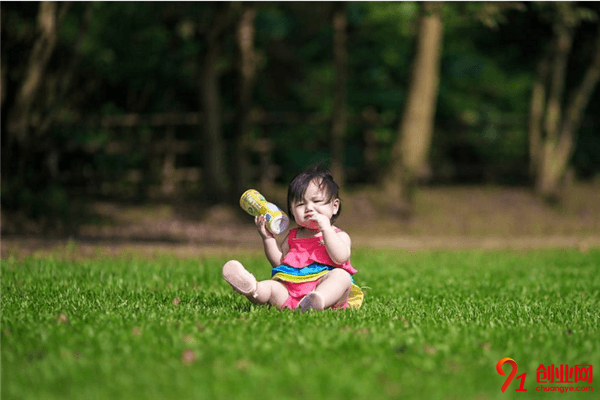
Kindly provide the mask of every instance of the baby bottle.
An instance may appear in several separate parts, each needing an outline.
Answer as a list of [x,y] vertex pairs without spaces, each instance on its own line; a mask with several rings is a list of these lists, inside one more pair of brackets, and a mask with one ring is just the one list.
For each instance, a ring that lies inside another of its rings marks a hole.
[[285,231],[289,223],[289,219],[287,215],[273,203],[267,202],[263,195],[256,190],[252,189],[248,189],[240,198],[240,206],[248,213],[253,216],[265,215],[266,226],[269,231],[274,234],[279,234]]

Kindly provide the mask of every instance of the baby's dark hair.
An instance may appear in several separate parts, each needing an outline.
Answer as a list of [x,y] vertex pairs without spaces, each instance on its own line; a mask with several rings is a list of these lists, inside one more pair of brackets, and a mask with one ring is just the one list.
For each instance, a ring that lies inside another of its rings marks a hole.
[[[324,186],[326,192],[329,196],[327,200],[328,204],[331,200],[339,199],[339,188],[337,184],[334,180],[329,170],[321,163],[308,168],[296,176],[290,183],[288,189],[287,204],[288,214],[295,222],[295,219],[292,212],[291,213],[293,203],[302,199],[310,183],[315,180],[322,186]],[[331,221],[333,223],[341,213],[341,200],[337,213],[332,216]]]

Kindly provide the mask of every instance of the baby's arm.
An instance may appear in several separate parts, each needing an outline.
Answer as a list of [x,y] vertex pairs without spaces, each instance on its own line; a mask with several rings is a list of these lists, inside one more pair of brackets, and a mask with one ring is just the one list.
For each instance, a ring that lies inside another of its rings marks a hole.
[[[261,217],[256,217],[255,222],[263,241],[263,245],[266,257],[272,266],[275,267],[279,266],[284,253],[279,247],[276,239],[267,229],[265,224],[265,220],[264,216],[259,216]],[[283,243],[287,245],[287,235]]]
[[344,264],[350,258],[351,250],[351,240],[348,234],[343,231],[336,232],[334,226],[330,226],[322,230],[323,238],[327,251],[333,261],[339,264]]
[[334,227],[325,215],[316,213],[313,218],[318,224],[319,229],[322,233],[324,242],[329,255],[333,261],[339,264],[343,264],[349,260],[351,251],[351,240],[348,234],[343,231],[336,232]]

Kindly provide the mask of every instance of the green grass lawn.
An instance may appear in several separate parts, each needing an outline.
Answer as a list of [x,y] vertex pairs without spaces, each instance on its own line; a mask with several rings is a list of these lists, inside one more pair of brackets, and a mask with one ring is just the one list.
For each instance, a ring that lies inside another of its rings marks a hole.
[[[572,250],[534,251],[446,251],[354,250],[353,263],[359,270],[355,281],[366,290],[366,300],[360,310],[314,312],[305,314],[254,306],[232,291],[219,275],[225,257],[185,260],[163,256],[155,258],[128,255],[71,262],[51,258],[2,259],[1,278],[2,399],[228,399],[507,399],[528,398],[592,399],[593,392],[537,393],[536,370],[539,365],[588,364],[596,368],[594,383],[582,382],[600,392],[600,292],[600,248],[583,253]],[[515,378],[504,395],[499,391],[506,378],[496,373],[496,363],[505,356],[517,361],[519,374],[526,372],[525,392],[514,392],[520,382]],[[237,256],[259,279],[269,278],[270,271],[263,256],[246,254]],[[581,383],[547,385],[578,387]]]

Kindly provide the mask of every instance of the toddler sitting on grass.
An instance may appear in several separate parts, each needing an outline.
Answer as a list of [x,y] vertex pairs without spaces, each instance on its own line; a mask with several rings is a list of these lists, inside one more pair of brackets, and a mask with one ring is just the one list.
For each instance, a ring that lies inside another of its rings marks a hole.
[[339,189],[330,172],[318,165],[298,174],[291,182],[288,189],[288,213],[299,226],[290,230],[280,246],[272,234],[266,229],[264,216],[255,217],[257,229],[262,238],[266,257],[273,267],[271,279],[258,282],[252,274],[246,270],[240,262],[231,259],[224,265],[222,271],[224,279],[237,291],[256,304],[267,304],[281,308],[299,309],[302,311],[313,310],[357,308],[362,304],[363,294],[359,287],[353,284],[352,276],[358,271],[350,264],[351,240],[347,233],[333,225],[341,210],[341,201],[339,197]]

